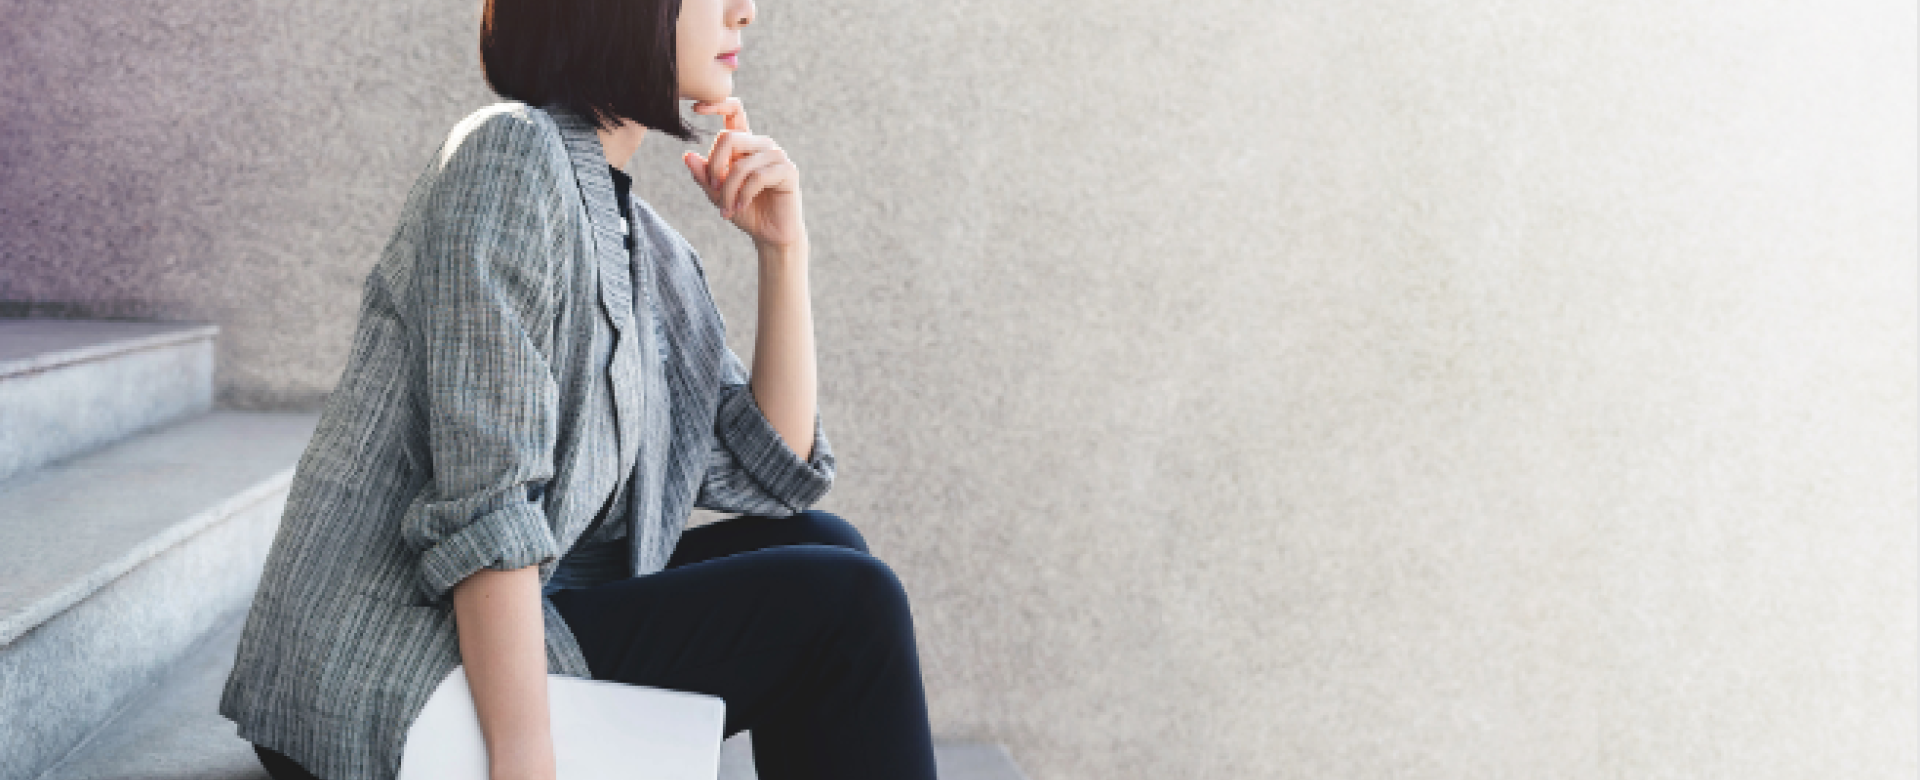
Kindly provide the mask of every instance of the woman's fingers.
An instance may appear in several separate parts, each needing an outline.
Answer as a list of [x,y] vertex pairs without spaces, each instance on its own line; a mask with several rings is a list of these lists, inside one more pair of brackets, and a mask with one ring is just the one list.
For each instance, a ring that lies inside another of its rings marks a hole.
[[740,168],[742,161],[768,149],[778,149],[770,139],[752,134],[741,98],[731,96],[720,101],[698,101],[692,107],[698,113],[723,116],[724,129],[716,137],[706,156],[691,153],[683,158],[693,171],[696,180],[722,210],[730,215],[746,200],[740,197],[740,186],[754,168]]
[[788,167],[783,163],[775,163],[753,171],[741,184],[741,190],[737,198],[736,211],[752,203],[754,198],[764,191],[784,181],[788,174]]
[[706,179],[709,185],[710,194],[715,194],[714,189],[726,179],[727,169],[731,164],[734,150],[742,139],[738,133],[723,131],[715,139],[707,156],[707,164]]
[[683,154],[683,160],[689,167],[690,173],[696,182],[703,190],[711,194],[711,188],[706,178],[707,159],[698,153],[689,150]]
[[720,208],[730,217],[731,211],[748,200],[741,189],[749,174],[766,164],[765,156],[769,151],[778,153],[775,163],[786,159],[783,150],[769,144],[769,148],[736,160],[728,169],[724,179],[714,173],[713,158],[709,158],[692,151],[683,153],[683,159],[696,183],[708,194],[710,202]]
[[717,205],[724,205],[729,202],[725,196],[735,192],[728,183],[737,181],[738,166],[757,155],[780,149],[771,139],[762,136],[729,133],[726,137],[716,141],[716,154],[707,159],[706,181]]
[[726,181],[730,175],[732,166],[741,158],[761,150],[775,147],[770,138],[749,133],[729,130],[716,137],[708,156],[707,181],[715,184]]
[[786,163],[784,151],[774,148],[754,153],[738,162],[734,167],[731,176],[722,184],[720,198],[723,210],[729,217],[750,201],[751,197],[769,184],[777,181],[780,173],[777,167]]
[[723,116],[725,129],[743,132],[750,132],[743,103],[738,97],[729,97],[718,103],[703,101],[694,104],[693,111],[710,114],[719,114]]
[[791,179],[794,172],[786,155],[771,139],[751,133],[743,103],[737,96],[714,102],[701,101],[694,104],[693,110],[699,113],[722,116],[725,128],[719,133],[705,156],[690,151],[682,157],[694,178],[727,218],[731,218],[762,192],[779,187]]

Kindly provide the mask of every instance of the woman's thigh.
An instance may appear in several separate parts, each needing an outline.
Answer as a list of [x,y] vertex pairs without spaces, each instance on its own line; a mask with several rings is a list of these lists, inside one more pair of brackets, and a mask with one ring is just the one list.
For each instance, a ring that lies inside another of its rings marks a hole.
[[891,569],[872,555],[843,546],[802,543],[727,554],[639,577],[554,594],[551,599],[579,643],[594,678],[711,694],[727,700],[727,736],[771,719],[791,718],[826,695],[854,670],[881,665],[903,652],[912,656],[913,635],[905,591]]
[[777,518],[743,515],[690,528],[683,531],[667,564],[668,569],[747,551],[794,544],[821,544],[838,546],[869,553],[864,537],[851,523],[832,513],[819,510],[806,510],[787,517]]

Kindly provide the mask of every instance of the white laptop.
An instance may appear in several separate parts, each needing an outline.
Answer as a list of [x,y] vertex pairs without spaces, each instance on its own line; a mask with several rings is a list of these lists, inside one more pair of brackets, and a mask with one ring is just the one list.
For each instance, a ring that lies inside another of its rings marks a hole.
[[[725,700],[713,695],[549,674],[549,705],[558,780],[716,780],[725,720]],[[398,780],[488,780],[488,764],[484,741],[463,666],[457,666],[435,690],[408,731]]]

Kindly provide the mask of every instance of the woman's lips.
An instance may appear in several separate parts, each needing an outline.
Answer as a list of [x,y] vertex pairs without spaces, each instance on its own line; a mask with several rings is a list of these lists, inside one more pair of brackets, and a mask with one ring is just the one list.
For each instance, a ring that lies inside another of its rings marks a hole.
[[727,66],[738,67],[738,52],[730,54],[722,55],[716,58]]

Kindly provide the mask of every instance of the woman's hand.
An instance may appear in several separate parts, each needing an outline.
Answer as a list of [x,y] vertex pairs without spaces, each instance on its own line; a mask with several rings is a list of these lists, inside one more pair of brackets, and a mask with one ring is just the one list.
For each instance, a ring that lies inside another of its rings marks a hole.
[[769,137],[751,134],[740,98],[730,97],[719,103],[700,101],[693,105],[694,112],[724,115],[726,128],[717,136],[706,157],[690,150],[682,156],[694,179],[727,219],[752,237],[757,247],[790,247],[804,241],[806,237],[802,214],[798,169]]

